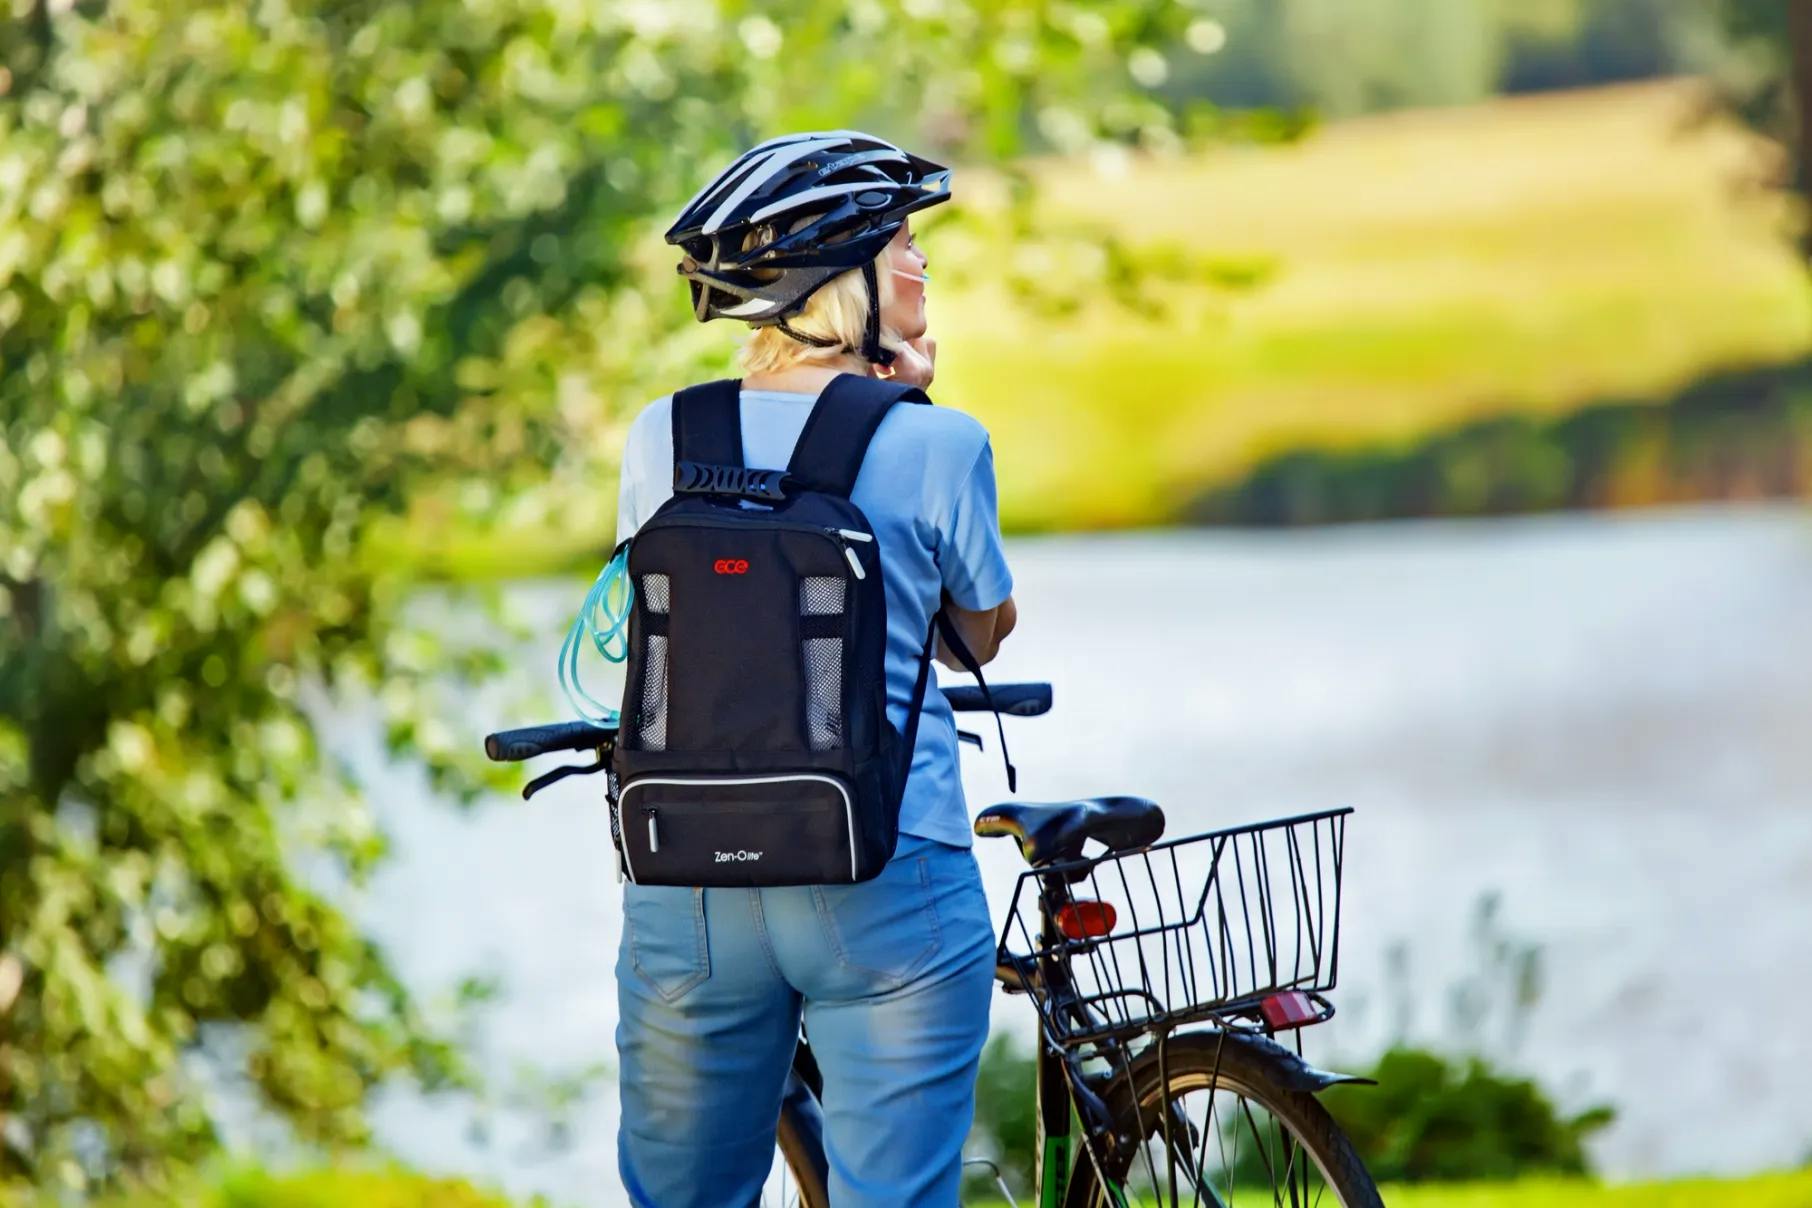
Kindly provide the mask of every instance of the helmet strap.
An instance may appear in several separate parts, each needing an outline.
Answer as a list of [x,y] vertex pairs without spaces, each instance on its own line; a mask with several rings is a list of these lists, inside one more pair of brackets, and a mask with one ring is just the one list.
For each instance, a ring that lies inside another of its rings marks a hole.
[[[868,293],[868,312],[862,346],[858,353],[867,362],[885,367],[893,364],[897,353],[883,347],[880,342],[880,307],[878,281],[874,263],[870,260],[862,265],[861,269]],[[774,319],[774,325],[782,332],[796,341],[815,347],[826,348],[839,346],[839,341],[799,331],[788,324],[784,318]]]
[[781,318],[776,320],[775,324],[784,334],[801,343],[816,347],[832,347],[838,345],[838,341],[798,331]]
[[883,366],[890,366],[897,356],[893,351],[882,347],[880,341],[880,307],[878,281],[874,262],[871,258],[862,265],[863,278],[868,292],[869,305],[863,343],[860,354],[867,362]]

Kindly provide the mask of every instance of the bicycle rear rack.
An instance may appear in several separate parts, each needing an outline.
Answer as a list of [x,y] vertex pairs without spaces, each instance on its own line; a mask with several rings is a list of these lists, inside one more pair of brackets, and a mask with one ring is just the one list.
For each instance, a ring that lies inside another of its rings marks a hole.
[[[1050,1041],[1064,1048],[1211,1019],[1264,1031],[1316,1022],[1333,1013],[1324,995],[1336,985],[1345,823],[1351,809],[1338,809],[1180,838],[1141,849],[1047,866],[1020,875],[1000,940],[998,961],[1033,998]],[[1048,924],[1064,907],[1102,901],[1113,909],[1104,934],[1071,936]],[[1296,991],[1304,1000],[1275,998]]]

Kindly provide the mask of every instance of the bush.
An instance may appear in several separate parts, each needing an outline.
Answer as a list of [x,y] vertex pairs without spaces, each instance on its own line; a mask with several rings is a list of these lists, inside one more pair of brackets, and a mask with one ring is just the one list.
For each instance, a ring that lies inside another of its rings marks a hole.
[[[1584,1175],[1592,1172],[1583,1142],[1614,1119],[1614,1110],[1601,1104],[1571,1117],[1563,1115],[1536,1082],[1497,1071],[1481,1057],[1451,1059],[1423,1049],[1401,1046],[1388,1050],[1367,1073],[1378,1086],[1339,1086],[1319,1096],[1351,1137],[1378,1182],[1501,1180],[1537,1175]],[[1015,1196],[1030,1194],[1035,1156],[1035,1058],[1013,1037],[1004,1033],[991,1039],[984,1053],[977,1085],[976,1117],[966,1153],[993,1159]],[[968,1176],[971,1198],[995,1192],[992,1176],[978,1169]],[[1259,1178],[1259,1171],[1241,1173],[1240,1180]]]
[[1455,1062],[1419,1048],[1397,1047],[1386,1052],[1369,1073],[1378,1086],[1339,1086],[1320,1097],[1353,1140],[1375,1178],[1384,1183],[1517,1178],[1537,1174],[1587,1174],[1590,1170],[1583,1141],[1614,1118],[1613,1109],[1600,1105],[1571,1117],[1563,1116],[1534,1081],[1498,1073],[1477,1057]]
[[[975,1119],[964,1154],[971,1156],[985,1156],[996,1162],[1009,1188],[1020,1198],[1030,1194],[1034,1174],[1036,1139],[1035,1101],[1036,1069],[1034,1056],[1010,1033],[992,1035],[983,1053],[977,1081]],[[983,1169],[972,1168],[966,1183],[965,1202],[998,1192],[992,1176]]]

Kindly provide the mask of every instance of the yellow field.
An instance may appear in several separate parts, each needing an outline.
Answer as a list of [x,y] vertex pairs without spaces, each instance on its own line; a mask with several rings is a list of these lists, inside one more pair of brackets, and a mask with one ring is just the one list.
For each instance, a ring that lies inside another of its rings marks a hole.
[[1699,86],[1674,82],[1497,101],[1475,107],[1374,117],[1334,125],[1291,147],[1221,149],[1174,158],[1137,160],[1106,176],[1071,164],[1038,164],[1051,214],[1108,216],[1128,238],[1182,244],[1202,253],[1275,258],[1275,275],[1251,292],[1168,289],[1171,317],[1154,323],[1107,302],[1065,321],[1033,320],[989,287],[933,295],[932,320],[940,345],[939,397],[978,414],[995,433],[1005,524],[1020,531],[1164,523],[1196,492],[1284,449],[1401,440],[1493,411],[1561,412],[1604,398],[1658,396],[1713,368],[1794,357],[1812,347],[1812,306],[1799,265],[1782,237],[1786,207],[1751,186],[1762,148],[1724,121],[1706,121]]

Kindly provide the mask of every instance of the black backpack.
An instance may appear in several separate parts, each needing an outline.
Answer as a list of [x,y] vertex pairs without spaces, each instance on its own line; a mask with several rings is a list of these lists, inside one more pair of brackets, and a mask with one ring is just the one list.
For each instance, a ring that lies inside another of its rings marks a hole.
[[849,498],[871,437],[894,403],[930,404],[916,387],[845,374],[831,381],[813,406],[786,470],[743,466],[739,380],[723,380],[679,391],[673,396],[674,494],[630,539],[627,569],[634,587],[625,693],[615,758],[617,842],[627,876],[639,885],[764,886],[860,882],[878,874],[895,851],[900,804],[912,755],[939,617],[928,632],[904,733],[897,732],[885,713],[886,604],[878,543],[864,514]]

